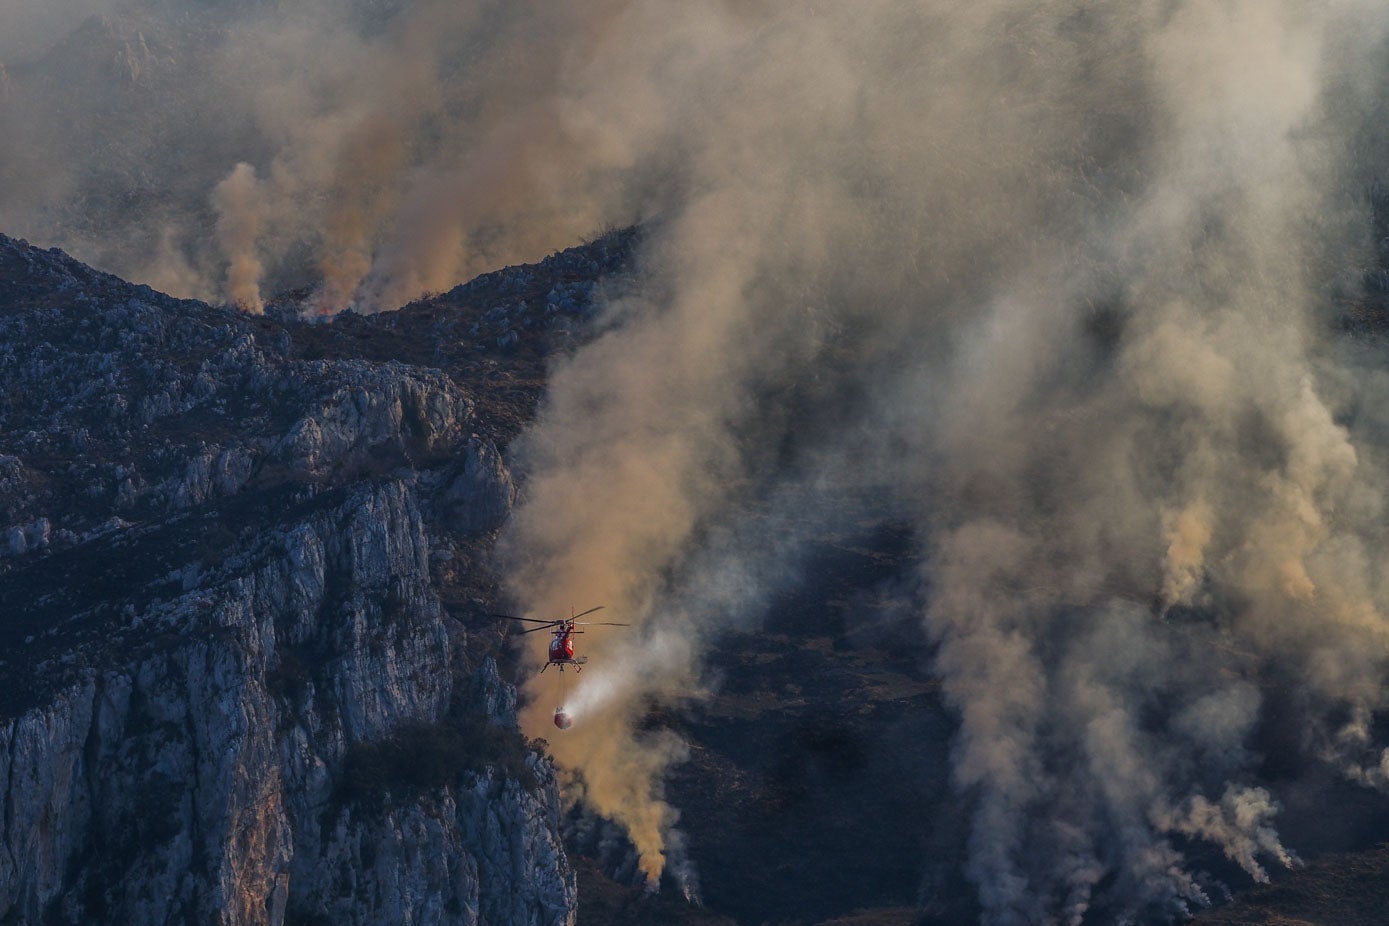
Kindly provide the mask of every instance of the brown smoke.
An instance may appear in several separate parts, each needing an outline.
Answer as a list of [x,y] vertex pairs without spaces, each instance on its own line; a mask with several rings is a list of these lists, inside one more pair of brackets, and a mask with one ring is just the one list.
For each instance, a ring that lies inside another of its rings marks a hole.
[[[609,158],[575,139],[569,113],[557,110],[565,67],[586,56],[623,0],[602,0],[577,9],[539,2],[408,0],[391,6],[344,0],[315,0],[290,6],[249,4],[221,11],[176,0],[75,0],[15,13],[15,30],[70,44],[30,44],[11,73],[14,102],[0,112],[0,217],[11,231],[68,248],[79,257],[130,278],[166,284],[180,295],[214,298],[236,246],[237,303],[253,304],[247,277],[257,275],[257,292],[317,284],[315,311],[377,311],[455,284],[475,272],[542,256],[606,224],[636,219],[629,197],[604,177]],[[213,194],[240,162],[260,177],[261,203],[253,218],[245,208],[222,209]],[[254,220],[259,273],[248,260],[253,253],[226,240]],[[139,63],[112,73],[111,60],[131,60],[135,47]],[[82,21],[83,9],[103,17]]]
[[319,303],[324,310],[333,311],[348,305],[371,268],[372,236],[393,205],[393,192],[387,183],[405,164],[407,151],[398,117],[391,113],[372,113],[345,139],[330,188],[330,201],[323,227],[323,241],[319,267],[323,282]]
[[258,252],[258,240],[261,226],[262,192],[253,167],[243,161],[213,190],[212,202],[217,214],[217,237],[228,262],[225,289],[226,301],[248,312],[259,313],[264,309],[259,287],[263,268]]

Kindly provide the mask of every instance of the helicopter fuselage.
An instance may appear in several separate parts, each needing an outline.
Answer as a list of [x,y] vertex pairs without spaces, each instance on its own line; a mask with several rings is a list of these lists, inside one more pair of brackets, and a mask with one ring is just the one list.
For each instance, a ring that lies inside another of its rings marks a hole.
[[572,635],[583,632],[572,629],[572,625],[561,625],[552,632],[553,638],[549,646],[547,664],[542,668],[542,672],[551,665],[557,665],[562,672],[565,666],[573,666],[576,672],[581,670],[581,666],[588,660],[584,657],[576,657],[574,643]]

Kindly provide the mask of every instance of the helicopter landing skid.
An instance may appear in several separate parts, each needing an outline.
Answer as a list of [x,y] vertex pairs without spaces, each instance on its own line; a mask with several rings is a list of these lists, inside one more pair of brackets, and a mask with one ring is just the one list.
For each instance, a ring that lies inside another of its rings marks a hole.
[[563,672],[566,666],[572,667],[576,673],[581,672],[583,664],[587,663],[587,657],[580,656],[574,659],[562,661],[550,661],[545,664],[540,671],[541,675],[552,665],[556,666],[559,672]]

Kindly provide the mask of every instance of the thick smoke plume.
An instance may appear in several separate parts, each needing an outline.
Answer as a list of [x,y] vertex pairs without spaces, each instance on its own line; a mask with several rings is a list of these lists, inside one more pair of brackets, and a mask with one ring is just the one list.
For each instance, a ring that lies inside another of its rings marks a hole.
[[[230,298],[258,276],[261,293],[308,275],[321,310],[387,308],[488,265],[542,252],[610,223],[646,222],[639,293],[608,304],[596,339],[557,366],[540,419],[512,453],[525,475],[524,500],[504,539],[513,597],[534,616],[556,617],[597,604],[633,628],[595,628],[581,639],[591,665],[565,691],[551,672],[533,682],[526,731],[547,737],[587,803],[628,830],[647,876],[691,877],[662,777],[685,747],[643,722],[652,705],[700,695],[702,644],[724,628],[755,626],[772,591],[796,580],[805,537],[844,529],[870,505],[914,522],[935,670],[960,722],[952,769],[972,815],[967,867],[989,924],[1078,923],[1098,904],[1108,918],[1175,917],[1211,898],[1191,847],[1217,851],[1255,880],[1297,858],[1279,835],[1277,800],[1257,775],[1270,688],[1286,690],[1307,758],[1374,788],[1389,779],[1375,724],[1385,708],[1385,439],[1383,350],[1336,333],[1334,322],[1376,256],[1367,197],[1383,179],[1387,13],[1362,0],[1152,0],[763,2],[756,0],[203,4],[102,3],[110,17],[78,36],[104,50],[86,65],[76,38],[9,67],[0,121],[0,224],[124,272]],[[118,187],[145,206],[136,236],[100,195]],[[87,121],[41,118],[60,104],[91,114]],[[72,162],[51,153],[102,149],[99,163]],[[562,703],[576,724],[556,734],[550,717]],[[107,148],[81,143],[96,126]]]
[[[315,0],[287,5],[240,0],[65,0],[51,4],[0,3],[0,224],[13,232],[62,248],[105,269],[185,295],[253,306],[250,277],[265,295],[305,285],[318,289],[309,308],[323,313],[388,309],[501,264],[539,257],[610,221],[630,222],[637,216],[588,173],[605,169],[602,159],[574,158],[566,121],[551,109],[565,63],[584,53],[614,0],[586,3],[583,9],[533,0]],[[257,203],[227,201],[233,182],[247,188],[239,169],[259,178]]]
[[212,200],[217,214],[217,238],[227,258],[228,266],[225,290],[228,302],[254,314],[263,310],[259,282],[264,269],[257,253],[262,193],[253,167],[243,162],[238,164],[228,176],[214,188]]
[[1389,17],[1362,3],[997,3],[951,6],[883,1],[858,4],[632,3],[609,25],[610,42],[566,84],[588,150],[625,152],[636,176],[661,175],[666,196],[645,256],[648,296],[610,306],[607,332],[556,370],[547,407],[520,452],[529,472],[524,504],[510,530],[515,595],[540,615],[601,601],[640,629],[585,638],[594,665],[566,696],[537,685],[529,727],[538,734],[563,696],[577,725],[550,740],[560,761],[581,771],[589,802],[627,827],[653,875],[675,824],[660,778],[682,747],[640,724],[652,701],[694,696],[700,676],[696,636],[755,621],[768,591],[795,571],[798,529],[860,492],[913,514],[921,540],[925,630],[938,647],[937,670],[961,721],[953,776],[974,807],[967,868],[989,923],[1079,923],[1102,893],[1107,915],[1173,917],[1210,900],[1211,884],[1186,857],[1189,844],[1210,844],[1257,881],[1296,858],[1277,833],[1278,804],[1258,780],[1254,742],[1268,679],[1295,679],[1311,751],[1362,782],[1382,776],[1371,720],[1384,706],[1383,427],[1355,418],[1379,379],[1332,334],[1334,283],[1366,262],[1367,136]]

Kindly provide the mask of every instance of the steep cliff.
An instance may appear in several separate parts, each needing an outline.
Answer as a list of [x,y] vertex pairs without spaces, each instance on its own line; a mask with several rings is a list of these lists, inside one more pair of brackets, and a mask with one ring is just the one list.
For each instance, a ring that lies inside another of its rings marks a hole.
[[[544,345],[520,343],[530,317],[549,317],[539,333],[560,337],[620,253],[561,257],[384,318],[312,326],[291,316],[252,318],[130,286],[61,256],[0,238],[0,565],[0,923],[573,923],[576,881],[559,841],[559,804],[553,768],[515,730],[515,695],[489,654],[498,633],[485,616],[493,583],[485,566],[488,537],[508,512],[514,490],[498,449],[535,400]],[[560,289],[570,304],[539,302]]]

